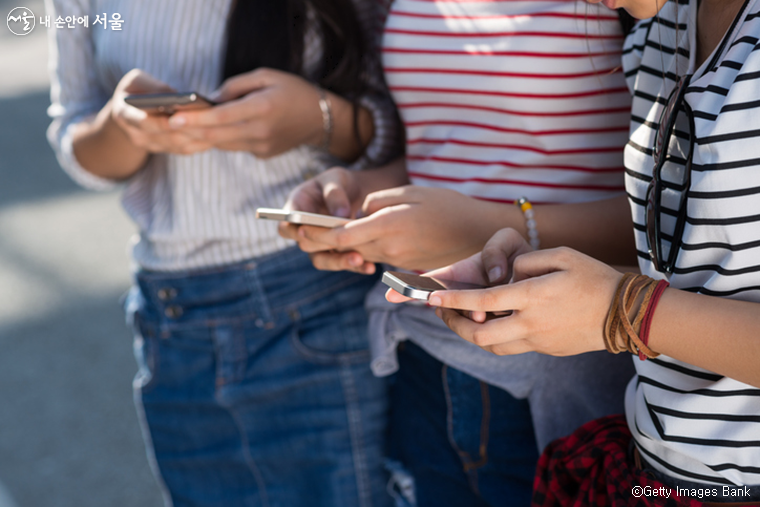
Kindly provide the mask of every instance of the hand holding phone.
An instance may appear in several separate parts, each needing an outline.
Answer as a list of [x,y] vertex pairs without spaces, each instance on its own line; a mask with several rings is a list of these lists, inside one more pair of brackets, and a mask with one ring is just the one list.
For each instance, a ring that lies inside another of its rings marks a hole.
[[[212,139],[215,147],[222,150],[250,152],[260,158],[271,158],[303,145],[319,146],[324,136],[324,125],[319,106],[320,93],[314,85],[304,78],[295,74],[267,68],[261,68],[228,78],[215,93],[213,97],[223,103],[215,107],[198,111],[179,111],[170,119],[170,126],[183,129],[206,129],[204,138]],[[338,111],[343,100],[334,95],[331,99],[336,122],[340,117]],[[337,123],[331,140],[337,141],[339,131]]]
[[[498,295],[503,291],[509,293],[514,290],[513,280],[521,280],[525,276],[513,273],[515,258],[532,252],[532,248],[518,232],[513,229],[507,228],[499,231],[489,240],[481,252],[430,273],[436,280],[449,279],[480,285],[476,290],[459,290],[447,287],[445,291],[432,297],[428,294],[429,305],[439,307],[436,311],[453,330],[459,333],[458,328],[453,328],[451,322],[463,317],[470,321],[481,323],[494,319],[511,315],[514,308],[520,308],[510,299],[500,300]],[[397,291],[388,291],[385,298],[392,303],[405,303],[408,297]]]
[[143,157],[150,153],[168,153],[180,155],[188,155],[208,150],[214,146],[212,142],[189,132],[170,128],[168,114],[152,114],[148,111],[134,106],[135,101],[149,101],[143,107],[160,107],[164,100],[160,97],[174,97],[173,102],[189,100],[198,103],[199,97],[182,99],[178,99],[178,93],[167,84],[139,69],[133,69],[123,76],[113,93],[112,99],[109,103],[109,118],[126,134],[132,146],[143,153]]

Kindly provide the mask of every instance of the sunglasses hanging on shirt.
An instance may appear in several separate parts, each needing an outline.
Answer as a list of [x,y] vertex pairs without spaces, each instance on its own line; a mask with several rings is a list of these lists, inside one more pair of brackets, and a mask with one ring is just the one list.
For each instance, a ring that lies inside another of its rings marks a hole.
[[[656,270],[668,274],[673,273],[682,243],[683,233],[688,217],[688,198],[691,181],[691,172],[696,136],[694,113],[686,100],[692,75],[688,74],[679,78],[661,114],[653,152],[654,166],[651,180],[646,192],[646,234],[649,256]],[[726,33],[707,67],[708,71],[714,69],[723,53],[729,38],[750,1],[746,1]]]

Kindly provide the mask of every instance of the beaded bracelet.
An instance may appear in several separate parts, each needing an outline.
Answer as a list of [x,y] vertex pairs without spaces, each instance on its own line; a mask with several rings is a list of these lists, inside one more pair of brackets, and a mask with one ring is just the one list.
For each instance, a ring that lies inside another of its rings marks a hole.
[[323,139],[320,148],[327,153],[329,151],[334,123],[332,111],[332,105],[326,91],[320,88],[319,91],[320,95],[319,102],[319,106],[322,114],[323,124]]
[[538,250],[540,246],[539,236],[535,219],[535,212],[531,203],[526,197],[522,197],[515,202],[515,203],[521,211],[525,217],[528,236],[530,245],[534,250]]

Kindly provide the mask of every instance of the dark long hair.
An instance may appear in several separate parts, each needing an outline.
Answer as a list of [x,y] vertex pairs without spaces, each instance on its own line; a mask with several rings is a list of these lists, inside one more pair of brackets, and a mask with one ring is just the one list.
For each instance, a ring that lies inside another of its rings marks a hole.
[[631,31],[633,27],[636,23],[636,19],[631,16],[625,9],[619,8],[617,11],[623,31],[623,35],[628,35]]
[[230,13],[227,31],[227,47],[222,80],[261,67],[267,67],[290,72],[306,77],[303,69],[304,37],[307,27],[308,7],[312,8],[316,16],[324,50],[319,74],[314,77],[319,85],[350,100],[355,99],[362,91],[362,57],[365,53],[365,42],[352,0],[233,0],[234,4]]

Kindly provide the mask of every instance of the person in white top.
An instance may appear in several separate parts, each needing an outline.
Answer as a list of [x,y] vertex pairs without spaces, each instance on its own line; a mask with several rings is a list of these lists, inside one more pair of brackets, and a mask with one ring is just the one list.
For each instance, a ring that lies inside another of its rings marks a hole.
[[[169,506],[301,505],[370,507],[388,505],[382,462],[387,403],[384,383],[370,374],[363,298],[373,281],[357,275],[329,275],[313,269],[307,256],[277,236],[275,223],[255,220],[256,207],[280,207],[292,188],[337,161],[360,168],[384,163],[400,155],[396,113],[380,76],[376,38],[384,7],[374,0],[166,0],[56,0],[49,3],[51,16],[90,18],[91,26],[49,31],[54,49],[50,139],[64,168],[76,181],[95,190],[123,186],[123,205],[140,229],[132,251],[137,270],[126,310],[135,327],[135,352],[140,368],[133,386],[149,456]],[[126,95],[173,91],[198,92],[222,104],[199,111],[181,111],[173,115],[151,114],[127,104]]]
[[[635,442],[635,452],[626,457],[626,438],[615,437],[620,457],[616,467],[605,466],[606,453],[585,454],[580,445],[604,427],[597,450],[611,437],[609,420],[561,442],[543,457],[534,505],[559,505],[557,490],[599,494],[603,505],[628,505],[632,487],[653,479],[690,505],[689,497],[710,503],[737,502],[743,506],[760,503],[760,345],[760,147],[760,103],[760,2],[756,0],[709,0],[659,3],[648,0],[609,0],[605,5],[625,8],[638,17],[653,19],[639,23],[627,40],[623,64],[633,96],[630,140],[626,148],[626,186],[632,211],[642,278],[632,278],[566,247],[534,252],[514,230],[500,231],[479,255],[435,272],[442,277],[484,282],[486,272],[498,266],[512,283],[483,290],[434,292],[429,301],[447,324],[462,337],[496,354],[509,355],[531,351],[564,356],[599,350],[634,352],[637,372],[626,393],[627,440]],[[588,456],[586,477],[605,478],[590,488],[569,484],[567,469]],[[485,320],[485,312],[514,310],[510,317]],[[388,293],[391,300],[402,301],[398,294]],[[643,291],[635,298],[638,282]],[[544,318],[550,308],[554,318]]]

